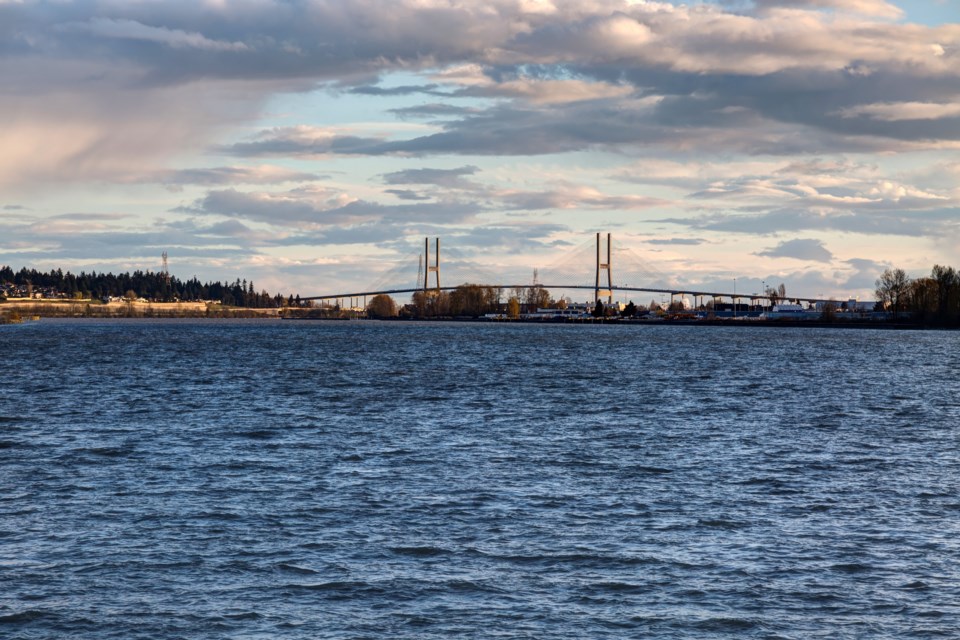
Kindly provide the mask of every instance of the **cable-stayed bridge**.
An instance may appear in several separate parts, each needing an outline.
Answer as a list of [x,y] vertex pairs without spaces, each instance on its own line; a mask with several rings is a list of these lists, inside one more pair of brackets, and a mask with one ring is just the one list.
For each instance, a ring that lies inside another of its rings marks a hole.
[[[671,304],[677,296],[692,298],[698,308],[706,298],[717,302],[729,299],[734,305],[743,300],[771,302],[773,295],[766,292],[752,293],[692,289],[672,285],[667,277],[627,248],[614,251],[611,234],[596,233],[595,245],[592,239],[562,257],[557,263],[540,270],[535,268],[533,283],[504,282],[503,278],[487,272],[483,267],[457,257],[446,263],[441,273],[440,238],[425,239],[424,249],[417,262],[417,273],[414,281],[411,264],[400,264],[363,290],[326,293],[300,298],[305,301],[324,301],[361,299],[382,294],[391,295],[453,291],[464,284],[469,283],[506,291],[525,289],[537,285],[551,291],[592,291],[594,303],[601,301],[612,303],[616,293],[647,293],[670,297]],[[828,302],[825,298],[786,297],[792,301],[811,303]]]

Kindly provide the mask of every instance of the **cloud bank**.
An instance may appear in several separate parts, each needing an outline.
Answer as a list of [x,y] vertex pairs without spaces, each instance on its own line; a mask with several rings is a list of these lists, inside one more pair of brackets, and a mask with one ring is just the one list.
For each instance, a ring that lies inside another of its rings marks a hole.
[[[388,7],[375,0],[200,2],[27,2],[0,3],[0,187],[11,203],[4,208],[5,252],[58,247],[65,209],[32,214],[48,193],[63,187],[89,191],[102,211],[122,209],[97,200],[112,189],[120,202],[155,200],[156,234],[143,235],[144,206],[138,204],[139,233],[116,220],[71,230],[108,243],[108,236],[153,247],[174,242],[200,252],[204,247],[266,255],[278,247],[368,243],[387,246],[400,235],[445,230],[464,238],[506,238],[505,229],[527,229],[538,246],[564,241],[563,233],[617,227],[651,238],[652,245],[666,252],[686,246],[704,250],[704,264],[732,238],[754,237],[753,260],[833,265],[849,284],[868,256],[845,254],[830,237],[894,237],[947,245],[960,237],[956,153],[960,148],[960,23],[911,24],[902,5],[884,0],[755,0],[751,2],[682,4],[609,0],[399,0]],[[313,97],[317,105],[288,114],[276,105]],[[364,105],[354,119],[325,105]],[[132,188],[156,188],[162,196],[128,195]]]

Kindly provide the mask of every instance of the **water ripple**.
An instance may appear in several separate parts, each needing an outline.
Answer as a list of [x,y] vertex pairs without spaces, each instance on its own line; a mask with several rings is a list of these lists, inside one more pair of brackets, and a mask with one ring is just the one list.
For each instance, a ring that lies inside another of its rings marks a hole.
[[955,388],[960,372],[960,336],[956,333],[676,327],[545,326],[384,323],[46,321],[0,328],[4,391],[0,398],[0,634],[3,638],[251,638],[830,637],[953,638],[960,623],[960,492],[960,409]]

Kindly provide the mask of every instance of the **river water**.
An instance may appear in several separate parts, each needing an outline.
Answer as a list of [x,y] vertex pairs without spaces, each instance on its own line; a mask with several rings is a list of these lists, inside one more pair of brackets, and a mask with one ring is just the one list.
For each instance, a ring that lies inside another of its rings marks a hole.
[[956,637],[960,625],[960,333],[726,327],[505,325],[424,323],[245,321],[44,321],[0,328],[0,634],[7,638],[667,638]]

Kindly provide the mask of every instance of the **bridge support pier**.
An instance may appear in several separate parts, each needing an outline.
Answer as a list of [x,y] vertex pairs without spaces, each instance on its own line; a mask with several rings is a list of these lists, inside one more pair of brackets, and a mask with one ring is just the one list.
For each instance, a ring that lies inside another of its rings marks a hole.
[[[606,245],[606,262],[601,262],[601,235],[598,231],[596,235],[596,268],[595,291],[595,305],[600,301],[600,297],[604,295],[608,297],[608,305],[612,305],[613,299],[611,265],[612,267],[611,254],[611,234],[607,232]],[[607,289],[602,290],[600,287],[601,277],[601,271],[606,271]]]
[[439,236],[435,240],[434,264],[431,264],[430,257],[430,247],[429,238],[425,238],[425,252],[423,290],[426,293],[430,288],[429,282],[431,273],[435,273],[435,290],[439,294],[440,286],[440,247]]

